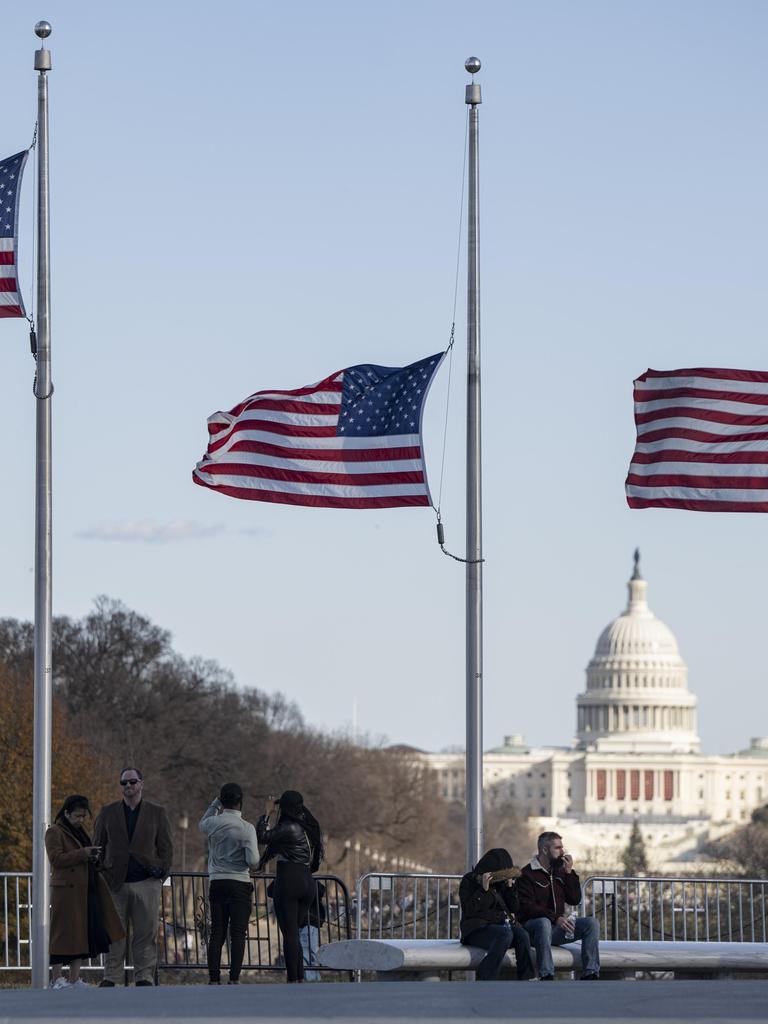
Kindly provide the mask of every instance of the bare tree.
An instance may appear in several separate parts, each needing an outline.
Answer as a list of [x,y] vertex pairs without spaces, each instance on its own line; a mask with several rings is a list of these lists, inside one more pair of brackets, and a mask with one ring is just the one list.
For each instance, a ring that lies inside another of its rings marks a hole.
[[[307,728],[296,705],[283,695],[238,688],[232,675],[214,661],[183,658],[173,650],[170,633],[120,602],[101,596],[81,621],[62,616],[54,620],[54,683],[57,712],[70,746],[82,753],[69,762],[75,791],[81,765],[81,791],[88,786],[93,797],[118,799],[114,784],[121,768],[130,763],[144,772],[148,796],[165,804],[177,829],[182,815],[195,819],[224,781],[239,781],[246,794],[246,812],[253,820],[261,811],[264,800],[289,788],[301,790],[329,837],[329,867],[341,859],[347,839],[356,838],[366,844],[443,870],[463,869],[463,812],[440,798],[434,773],[408,751],[355,744],[347,736],[331,735]],[[17,686],[31,689],[33,634],[31,624],[0,619],[0,672]],[[25,732],[9,713],[5,741],[0,736],[0,767],[9,755],[2,745],[18,742],[27,775],[31,772],[31,729]],[[204,842],[193,829],[188,836],[188,863],[202,865]],[[31,701],[25,711],[31,723]]]
[[705,852],[718,861],[725,862],[730,869],[734,864],[747,876],[754,878],[765,878],[768,874],[768,827],[762,823],[753,823],[737,830],[709,844]]

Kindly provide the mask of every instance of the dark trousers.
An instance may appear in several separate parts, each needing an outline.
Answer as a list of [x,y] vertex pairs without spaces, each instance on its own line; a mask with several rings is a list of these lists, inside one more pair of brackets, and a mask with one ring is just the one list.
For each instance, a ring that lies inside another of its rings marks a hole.
[[248,927],[252,904],[253,884],[229,879],[212,880],[209,889],[211,916],[211,931],[208,949],[208,965],[210,980],[216,982],[220,980],[221,951],[229,931],[230,941],[230,959],[229,978],[233,981],[238,980],[242,966]]
[[274,905],[276,917],[283,939],[283,950],[288,982],[303,981],[304,977],[303,953],[298,930],[306,923],[309,910],[316,897],[316,884],[310,870],[309,866],[285,861],[278,861],[274,891]]
[[530,980],[534,975],[529,935],[519,924],[490,924],[474,931],[462,939],[461,943],[486,949],[487,953],[476,970],[476,980],[480,981],[495,980],[498,976],[506,951],[514,946],[518,980]]

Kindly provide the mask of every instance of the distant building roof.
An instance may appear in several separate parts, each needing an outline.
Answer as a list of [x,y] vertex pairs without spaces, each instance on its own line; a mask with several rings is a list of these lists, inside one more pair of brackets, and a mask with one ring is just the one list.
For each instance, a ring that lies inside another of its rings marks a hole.
[[406,754],[424,754],[428,753],[422,749],[406,744],[393,744],[384,748],[387,752]]
[[503,745],[490,749],[485,753],[494,754],[525,754],[530,753],[530,747],[524,742],[524,738],[522,734],[512,734],[504,737]]
[[738,752],[732,756],[745,757],[750,757],[768,759],[768,737],[753,737],[750,741],[750,747],[744,750]]

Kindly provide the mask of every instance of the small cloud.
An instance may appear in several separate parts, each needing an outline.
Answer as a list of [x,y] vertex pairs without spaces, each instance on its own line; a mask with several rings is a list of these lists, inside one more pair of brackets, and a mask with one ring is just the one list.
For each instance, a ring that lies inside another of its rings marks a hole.
[[273,536],[273,532],[268,529],[260,527],[247,527],[239,530],[238,532],[242,535],[254,538],[260,539]]
[[222,534],[226,530],[222,524],[207,525],[187,520],[173,520],[163,523],[150,520],[129,520],[99,524],[77,534],[81,539],[115,542],[165,544],[183,540],[208,538]]

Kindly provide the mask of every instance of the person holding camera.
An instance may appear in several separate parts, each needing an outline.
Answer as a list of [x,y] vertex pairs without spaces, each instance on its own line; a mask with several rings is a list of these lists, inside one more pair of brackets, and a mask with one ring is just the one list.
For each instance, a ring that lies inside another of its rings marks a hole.
[[[143,798],[143,774],[133,766],[121,770],[119,781],[123,796],[121,800],[107,805],[99,813],[94,828],[95,842],[102,847],[104,870],[116,909],[126,930],[130,927],[135,982],[137,986],[154,986],[157,966],[159,917],[162,882],[170,872],[173,856],[173,848],[170,824],[164,808]],[[123,977],[126,941],[124,937],[110,945],[102,987],[114,987]]]
[[459,898],[461,910],[460,934],[462,944],[479,947],[488,951],[476,970],[476,981],[497,980],[506,951],[514,947],[515,953],[517,980],[531,980],[535,977],[528,934],[517,922],[518,903],[515,880],[520,874],[520,870],[514,867],[512,857],[505,848],[493,848],[485,853],[471,871],[463,875],[459,888]]
[[257,821],[256,829],[259,843],[267,846],[260,860],[258,871],[273,858],[277,861],[273,896],[276,918],[283,937],[283,947],[288,983],[304,982],[304,963],[299,931],[306,921],[317,892],[313,872],[317,871],[324,856],[323,839],[319,824],[304,804],[302,794],[288,790],[276,801],[269,797],[264,815]]
[[540,979],[554,980],[554,966],[551,947],[581,940],[582,980],[598,980],[600,967],[599,952],[599,926],[596,917],[577,917],[572,920],[565,913],[565,904],[577,906],[581,900],[581,888],[578,874],[573,869],[573,858],[565,852],[562,837],[555,832],[547,831],[538,836],[537,855],[523,868],[518,887],[521,919],[533,942],[536,952]]
[[[79,977],[82,960],[97,956],[108,950],[111,942],[119,940],[125,933],[111,899],[107,885],[98,871],[100,848],[94,845],[83,825],[91,813],[88,798],[77,794],[67,797],[45,836],[45,847],[52,867],[51,900],[50,960],[54,989],[73,987],[84,988],[89,986]],[[69,965],[69,981],[62,976],[62,965]]]
[[237,783],[225,783],[199,821],[199,829],[208,837],[209,851],[208,859],[209,897],[211,912],[211,931],[208,946],[209,985],[220,984],[221,951],[229,931],[230,937],[229,984],[238,984],[243,961],[254,890],[249,869],[256,869],[260,860],[255,827],[242,818],[243,790]]

